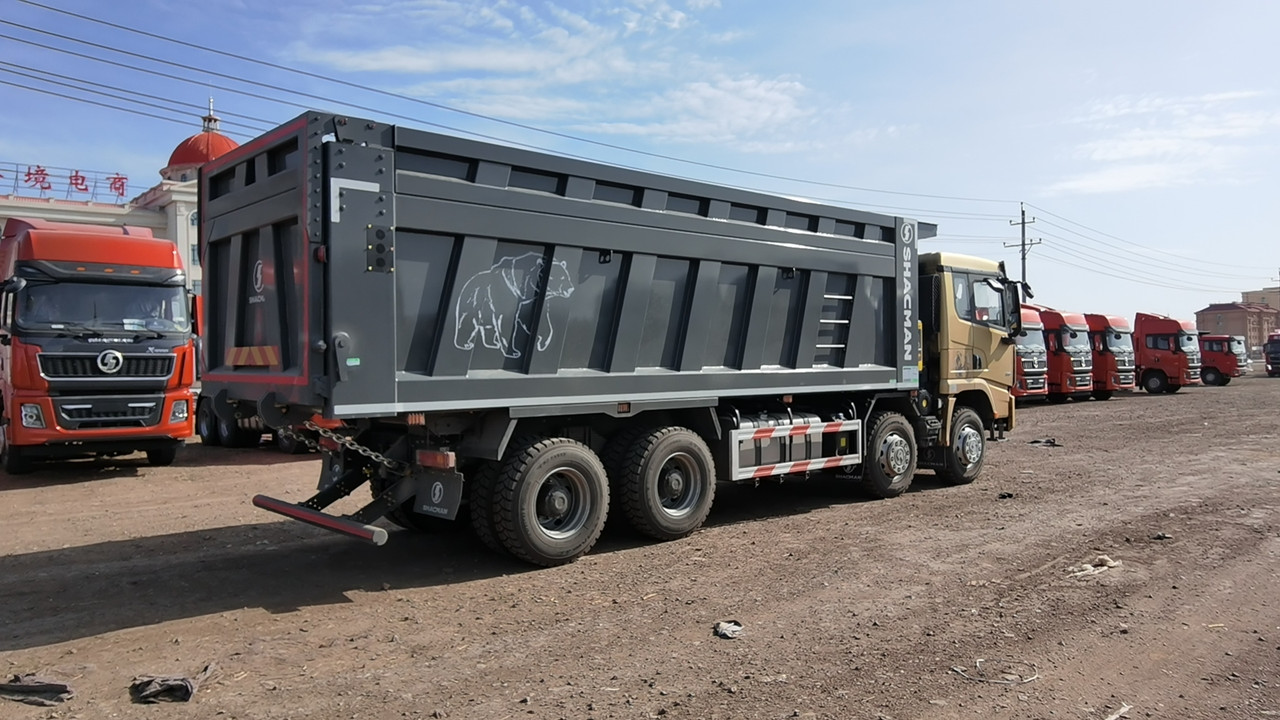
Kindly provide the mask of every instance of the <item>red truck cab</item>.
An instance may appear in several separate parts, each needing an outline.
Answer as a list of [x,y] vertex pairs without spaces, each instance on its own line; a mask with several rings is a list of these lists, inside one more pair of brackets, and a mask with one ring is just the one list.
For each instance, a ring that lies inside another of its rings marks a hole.
[[1263,347],[1263,356],[1265,368],[1268,377],[1273,377],[1280,376],[1280,329],[1269,335],[1267,340]]
[[1205,333],[1198,336],[1201,353],[1201,382],[1207,386],[1225,386],[1233,378],[1248,374],[1249,360],[1244,338],[1239,336],[1219,335]]
[[1196,385],[1200,383],[1201,362],[1200,347],[1194,322],[1150,313],[1136,313],[1134,327],[1134,341],[1136,352],[1136,368],[1138,383],[1151,394],[1176,392],[1186,385]]
[[154,238],[147,228],[60,223],[9,218],[0,237],[0,395],[0,467],[9,474],[31,471],[36,460],[91,456],[113,456],[144,450],[151,465],[172,464],[179,447],[191,436],[195,363],[191,307],[181,255],[171,241]]
[[1118,390],[1132,390],[1135,386],[1135,355],[1132,329],[1126,317],[1089,313],[1084,315],[1088,326],[1093,362],[1093,398],[1100,400],[1109,400]]
[[1030,306],[1038,311],[1042,322],[1048,359],[1047,378],[1048,401],[1057,403],[1064,402],[1070,398],[1087,399],[1093,391],[1092,367],[1092,352],[1089,340],[1087,323],[1083,314],[1061,311],[1041,306]]
[[1047,366],[1047,356],[1043,328],[1038,311],[1032,306],[1024,304],[1021,309],[1022,328],[1016,339],[1016,353],[1019,361],[1015,364],[1015,383],[1011,391],[1015,398],[1044,398],[1049,393],[1046,382]]

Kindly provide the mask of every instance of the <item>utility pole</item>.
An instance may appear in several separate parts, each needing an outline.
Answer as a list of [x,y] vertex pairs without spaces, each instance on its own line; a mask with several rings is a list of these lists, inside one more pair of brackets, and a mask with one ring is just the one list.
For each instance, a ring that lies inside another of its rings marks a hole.
[[1021,225],[1021,241],[1018,245],[1004,244],[1004,247],[1020,247],[1021,269],[1021,282],[1026,283],[1027,274],[1026,270],[1027,256],[1031,247],[1035,245],[1039,244],[1043,241],[1039,239],[1028,241],[1026,233],[1026,229],[1027,225],[1036,222],[1034,217],[1028,220],[1025,208],[1025,204],[1020,202],[1021,216],[1021,221],[1009,221],[1010,225]]

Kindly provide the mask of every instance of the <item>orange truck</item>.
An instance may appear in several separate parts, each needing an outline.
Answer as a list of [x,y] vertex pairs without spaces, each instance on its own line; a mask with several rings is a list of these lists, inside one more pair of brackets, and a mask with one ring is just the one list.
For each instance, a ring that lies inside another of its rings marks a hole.
[[155,238],[149,229],[124,226],[102,226],[12,218],[5,223],[0,242],[0,466],[8,475],[32,471],[37,461],[96,456],[117,456],[144,450],[151,465],[171,465],[180,447],[193,431],[193,383],[195,379],[192,302],[180,253],[173,242]]
[[1134,341],[1136,352],[1136,369],[1138,384],[1151,394],[1178,392],[1184,385],[1200,385],[1201,357],[1195,322],[1151,313],[1136,313],[1134,325]]
[[1072,398],[1080,400],[1089,398],[1093,390],[1092,364],[1093,360],[1088,333],[1088,326],[1083,314],[1063,311],[1041,306],[1030,306],[1039,312],[1046,344],[1048,359],[1048,370],[1047,381],[1049,402],[1060,403]]
[[1247,374],[1250,363],[1244,337],[1216,334],[1203,333],[1198,336],[1201,353],[1201,382],[1207,386],[1225,386],[1234,378]]
[[1134,389],[1136,385],[1136,363],[1132,329],[1128,320],[1121,316],[1087,313],[1085,317],[1088,327],[1093,360],[1093,398],[1100,400],[1109,400],[1116,391]]
[[1022,329],[1015,340],[1018,361],[1015,365],[1015,383],[1010,392],[1016,398],[1026,398],[1037,399],[1044,398],[1049,392],[1046,384],[1047,366],[1047,358],[1045,340],[1039,313],[1034,306],[1024,304],[1021,308]]

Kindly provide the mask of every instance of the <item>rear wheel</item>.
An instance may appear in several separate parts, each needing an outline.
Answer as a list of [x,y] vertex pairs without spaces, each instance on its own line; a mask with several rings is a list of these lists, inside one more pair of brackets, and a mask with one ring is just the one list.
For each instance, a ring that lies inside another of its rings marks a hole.
[[494,523],[495,506],[494,501],[498,479],[501,472],[501,463],[489,461],[484,463],[467,478],[467,500],[470,523],[474,533],[481,543],[491,550],[501,554],[508,553],[498,538]]
[[261,433],[255,430],[247,430],[241,427],[234,421],[228,421],[215,414],[219,440],[219,444],[226,447],[237,448],[255,447],[260,443]]
[[938,477],[948,484],[957,485],[972,483],[980,474],[985,458],[985,441],[984,429],[981,419],[973,409],[966,407],[958,407],[953,415],[949,447],[944,449],[945,457],[944,466],[938,472]]
[[1113,396],[1113,390],[1094,390],[1092,393],[1093,398],[1100,401],[1105,401],[1111,399]]
[[910,486],[917,467],[917,450],[912,429],[902,414],[890,411],[881,411],[873,414],[868,423],[870,433],[863,462],[862,483],[866,491],[876,497],[888,498],[903,494]]
[[212,408],[211,401],[202,398],[197,404],[196,421],[196,431],[200,438],[203,445],[210,446],[217,446],[221,444],[221,439],[218,428],[217,419]]
[[1207,368],[1203,370],[1201,377],[1202,383],[1207,386],[1212,386],[1225,385],[1222,373],[1213,368]]
[[[295,436],[277,431],[273,433],[274,442],[278,450],[286,454],[304,454],[310,451],[310,447],[304,442],[300,440]],[[294,433],[300,433],[305,431],[295,429],[290,429]]]
[[1160,371],[1150,371],[1142,377],[1142,385],[1144,389],[1151,394],[1157,394],[1165,392],[1168,384],[1167,379],[1164,373]]
[[609,492],[607,476],[601,461],[588,446],[568,438],[544,438],[531,440],[516,446],[504,463],[495,490],[493,523],[499,541],[514,557],[538,565],[551,566],[569,563],[589,551],[598,539],[608,514]]
[[633,443],[627,456],[619,468],[621,475],[614,480],[618,503],[632,526],[642,534],[660,540],[671,540],[687,536],[701,526],[709,513],[715,494],[715,470],[713,457],[705,442],[694,431],[681,427],[667,427],[650,432]]

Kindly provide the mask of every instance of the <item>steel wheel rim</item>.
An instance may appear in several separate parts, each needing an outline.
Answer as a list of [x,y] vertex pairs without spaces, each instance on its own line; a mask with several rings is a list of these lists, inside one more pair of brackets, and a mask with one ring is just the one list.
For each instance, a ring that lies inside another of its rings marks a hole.
[[590,513],[590,486],[584,474],[578,470],[570,467],[559,467],[546,475],[537,488],[534,506],[537,525],[543,534],[549,538],[559,540],[571,538],[585,527]]
[[662,512],[671,517],[681,517],[689,514],[699,503],[702,493],[702,484],[696,481],[700,476],[699,466],[690,454],[683,452],[677,452],[670,455],[658,470],[655,490]]
[[896,432],[887,435],[881,443],[879,457],[882,468],[888,475],[895,478],[905,473],[910,464],[910,445],[906,439]]
[[965,467],[971,467],[982,459],[983,447],[981,433],[971,425],[965,425],[958,434],[959,458]]

